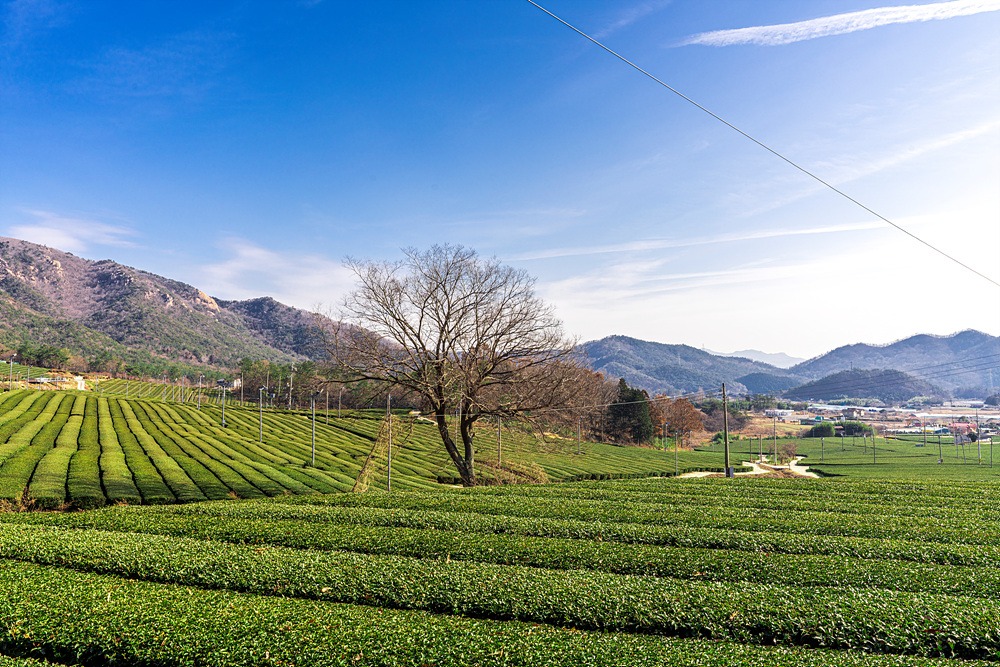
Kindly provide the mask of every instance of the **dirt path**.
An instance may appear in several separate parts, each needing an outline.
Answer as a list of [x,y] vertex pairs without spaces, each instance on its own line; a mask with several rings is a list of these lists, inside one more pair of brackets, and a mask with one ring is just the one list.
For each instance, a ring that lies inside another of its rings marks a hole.
[[[742,466],[751,467],[752,471],[735,473],[739,477],[748,477],[765,475],[773,477],[798,477],[819,478],[817,474],[809,471],[807,466],[797,465],[803,457],[797,457],[787,466],[771,466],[761,462],[753,461],[743,461]],[[684,473],[678,476],[682,478],[722,477],[723,473],[703,471]]]
[[[735,476],[750,476],[767,474],[773,471],[760,466],[757,462],[744,461],[741,465],[751,467],[753,471],[747,472],[737,472]],[[722,474],[717,472],[703,471],[684,473],[678,476],[684,478],[695,478],[715,476],[721,476]]]
[[820,476],[813,472],[809,471],[808,466],[803,466],[799,465],[803,457],[798,456],[791,461],[788,467],[789,470],[797,474],[798,476],[814,478],[818,478]]

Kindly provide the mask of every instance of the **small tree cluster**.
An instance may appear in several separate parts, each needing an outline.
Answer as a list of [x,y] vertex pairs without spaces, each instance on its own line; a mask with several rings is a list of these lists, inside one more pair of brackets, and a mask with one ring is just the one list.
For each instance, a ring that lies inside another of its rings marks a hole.
[[68,349],[46,344],[23,343],[17,347],[18,360],[22,363],[49,368],[63,369],[65,365],[71,358],[71,354]]
[[617,397],[614,403],[608,406],[608,433],[611,438],[617,441],[638,444],[650,442],[654,434],[654,425],[650,415],[650,406],[648,393],[644,390],[637,389],[629,386],[625,380],[621,379],[618,385]]
[[[722,431],[724,426],[723,407],[723,400],[716,398],[709,398],[698,402],[697,407],[705,414],[704,425],[707,430],[714,431]],[[743,428],[748,420],[747,415],[738,409],[734,401],[730,401],[728,405],[729,427],[732,430],[738,430]]]
[[684,398],[678,398],[668,402],[664,409],[668,432],[674,437],[683,442],[690,433],[704,429],[704,414],[700,411],[688,400]]
[[843,432],[844,436],[855,436],[870,435],[874,433],[874,429],[871,425],[856,421],[846,421],[841,424],[843,428]]
[[823,437],[833,437],[835,434],[835,428],[832,422],[822,422],[808,429],[804,435],[804,437],[812,438]]

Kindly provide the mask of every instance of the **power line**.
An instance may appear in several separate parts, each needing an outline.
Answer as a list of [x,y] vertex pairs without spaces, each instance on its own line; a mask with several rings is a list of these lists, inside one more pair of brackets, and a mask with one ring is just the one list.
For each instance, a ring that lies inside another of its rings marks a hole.
[[[884,387],[891,387],[903,385],[912,378],[930,383],[936,379],[1000,368],[995,361],[981,361],[965,365],[958,365],[950,369],[941,369],[933,373],[915,374],[910,370],[900,369],[859,369],[860,372],[871,373],[887,371],[901,373],[907,376],[893,380],[889,380],[883,377],[878,378],[878,385]],[[840,392],[845,393],[856,390],[864,390],[872,387],[875,380],[871,378],[850,377],[824,383],[824,377],[801,386],[821,386],[824,392]],[[965,362],[951,362],[955,364],[961,364]],[[1000,355],[988,355],[998,357]],[[839,371],[843,373],[848,371]]]
[[1000,283],[911,232],[862,203],[814,173],[753,136],[670,85],[575,26],[543,7],[533,0],[526,0],[527,2],[557,21],[682,99],[702,111],[802,173],[928,248],[1000,288]]
[[[884,369],[909,374],[913,378],[925,381],[984,370],[1000,368],[996,365],[1000,359],[1000,354],[991,354],[958,361],[935,364],[908,369]],[[643,399],[631,401],[616,401],[569,407],[549,407],[530,410],[534,415],[557,413],[588,413],[615,405],[627,405],[647,403],[671,402],[681,399],[691,399],[700,400],[712,398],[717,399],[721,396],[721,390],[701,390],[671,395],[656,395]],[[871,383],[864,380],[852,378],[830,383],[826,390],[843,392],[870,387]],[[897,386],[908,381],[907,377],[897,380],[879,382],[883,386]],[[914,374],[915,371],[936,368],[940,370],[918,375]],[[862,369],[870,372],[882,369]],[[940,368],[944,366],[952,366],[952,368]]]

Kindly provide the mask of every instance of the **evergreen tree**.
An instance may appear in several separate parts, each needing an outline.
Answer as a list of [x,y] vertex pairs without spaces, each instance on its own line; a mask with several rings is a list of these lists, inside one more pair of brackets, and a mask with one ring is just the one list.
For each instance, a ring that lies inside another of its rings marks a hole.
[[608,414],[609,434],[614,440],[638,443],[650,442],[654,434],[654,427],[650,414],[649,397],[646,391],[630,387],[625,380],[621,379],[618,386],[618,394],[617,401],[608,407]]

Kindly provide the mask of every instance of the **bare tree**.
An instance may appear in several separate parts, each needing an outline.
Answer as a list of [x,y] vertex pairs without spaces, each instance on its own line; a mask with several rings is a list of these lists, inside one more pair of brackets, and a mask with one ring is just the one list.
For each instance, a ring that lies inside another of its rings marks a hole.
[[664,402],[663,409],[669,432],[683,440],[689,432],[702,429],[704,416],[691,402],[684,398],[678,398],[668,402]]
[[[495,259],[481,259],[474,250],[460,246],[436,245],[425,251],[404,249],[405,258],[397,262],[347,261],[357,278],[356,288],[345,299],[341,320],[329,340],[329,355],[347,382],[376,381],[420,395],[436,423],[443,443],[465,486],[474,485],[474,427],[478,419],[490,416],[517,418],[558,406],[574,395],[573,381],[579,368],[572,358],[572,349],[550,307],[534,295],[534,278]],[[454,439],[448,422],[458,412],[459,442]]]

